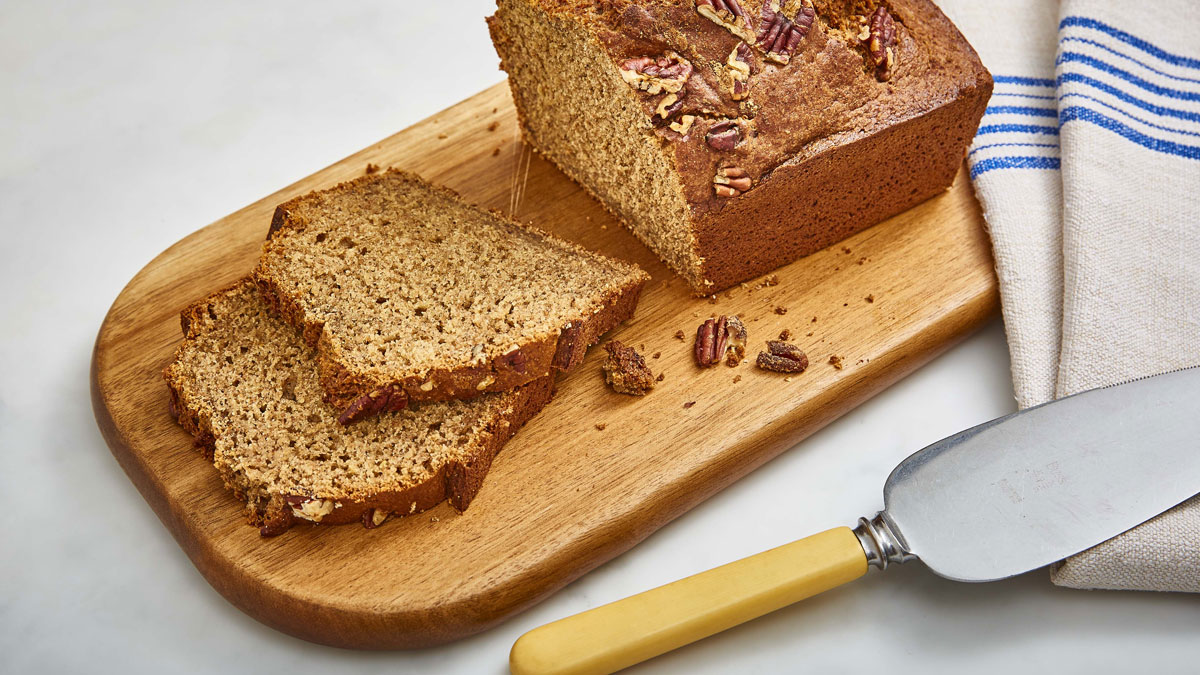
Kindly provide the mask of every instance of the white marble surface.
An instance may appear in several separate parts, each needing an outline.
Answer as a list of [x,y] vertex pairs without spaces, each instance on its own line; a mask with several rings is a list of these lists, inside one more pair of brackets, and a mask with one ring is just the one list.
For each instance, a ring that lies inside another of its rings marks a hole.
[[[446,647],[410,652],[366,653],[332,649],[299,641],[257,623],[229,605],[202,579],[112,459],[92,420],[87,367],[94,335],[110,302],[133,274],[163,248],[205,224],[501,79],[483,22],[489,0],[424,3],[389,1],[47,2],[12,0],[0,4],[0,402],[0,495],[0,672],[33,672],[503,672],[512,640],[537,625],[870,513],[880,506],[880,485],[894,462],[931,440],[1013,409],[1002,330],[995,322],[959,347],[549,600],[494,630]],[[1064,590],[1052,587],[1043,571],[988,586],[945,582],[915,566],[872,577],[644,665],[641,672],[881,672],[1010,672],[1195,671],[1200,609],[1196,597]]]

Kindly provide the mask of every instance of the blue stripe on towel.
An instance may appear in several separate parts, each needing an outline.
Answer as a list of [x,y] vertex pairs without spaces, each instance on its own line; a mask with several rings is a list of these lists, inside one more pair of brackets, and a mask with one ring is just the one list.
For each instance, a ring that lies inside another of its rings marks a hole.
[[1051,95],[1039,95],[1023,93],[1011,92],[993,91],[992,96],[1018,97],[1023,98],[1045,100],[1053,100],[1056,98]]
[[1029,156],[1009,156],[1007,157],[998,157],[985,159],[973,164],[970,170],[970,178],[974,179],[984,173],[999,169],[1037,169],[1058,170],[1060,166],[1060,159],[1051,157]]
[[1057,127],[1023,124],[993,124],[980,126],[975,136],[997,133],[1018,132],[1057,136],[1060,133]]
[[[1127,71],[1090,56],[1074,52],[1064,52],[1059,54],[1056,63],[1082,63],[1114,76],[1138,87],[1163,97],[1191,101],[1200,101],[1200,92],[1191,92],[1163,86],[1150,82]],[[1058,77],[1059,87],[1063,81],[1070,81],[1069,77],[1086,77],[1075,73],[1067,73]]]
[[[1076,73],[1065,73],[1059,77],[1062,82],[1071,82],[1086,85],[1113,96],[1122,101],[1159,116],[1195,121],[1200,121],[1200,113],[1158,105],[1132,95],[1107,83],[1088,76]],[[1083,95],[1081,94],[1066,94],[1070,95]]]
[[1000,143],[995,143],[978,146],[971,149],[968,154],[969,157],[980,151],[993,148],[1002,147],[1033,147],[1052,148],[1057,149],[1060,145],[1045,143],[1017,142],[1002,142]]
[[1056,82],[1052,79],[1002,75],[994,75],[993,78],[994,83],[1001,84],[1013,84],[1027,86],[1031,86],[1053,88]]
[[1105,51],[1113,55],[1136,64],[1145,69],[1167,78],[1187,82],[1200,83],[1200,79],[1184,77],[1172,74],[1154,67],[1139,59],[1117,50],[1101,42],[1085,38],[1070,36],[1065,36],[1059,40],[1064,43],[1069,42],[1075,42],[1088,45]]
[[1094,97],[1083,94],[1070,93],[1072,94],[1065,94],[1059,99],[1072,98],[1081,98],[1108,109],[1121,114],[1135,121],[1150,127],[1160,130],[1183,135],[1194,136],[1200,137],[1200,131],[1195,131],[1160,125],[1137,116],[1119,107],[1112,105]]
[[1121,41],[1145,52],[1167,63],[1178,66],[1200,69],[1200,59],[1173,54],[1129,33],[1118,29],[1108,24],[1091,18],[1076,16],[1071,16],[1063,18],[1059,25],[1059,30],[1069,27],[1079,27],[1093,29],[1107,34]]
[[1028,116],[1057,118],[1057,109],[1022,106],[990,105],[985,108],[985,115],[998,114],[1005,114],[1024,115]]
[[1113,132],[1137,144],[1155,151],[1189,159],[1200,160],[1200,146],[1192,146],[1156,138],[1143,133],[1107,116],[1085,107],[1079,106],[1071,106],[1060,111],[1060,124],[1066,124],[1073,121],[1081,121],[1090,123]]

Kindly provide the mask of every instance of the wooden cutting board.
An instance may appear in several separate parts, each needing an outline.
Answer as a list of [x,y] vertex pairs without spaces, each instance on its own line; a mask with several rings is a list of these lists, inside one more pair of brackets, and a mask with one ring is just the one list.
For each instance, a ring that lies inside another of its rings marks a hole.
[[[688,288],[580,188],[521,144],[507,86],[502,83],[191,234],[154,259],[132,279],[111,307],[97,337],[92,364],[92,392],[96,419],[115,457],[202,574],[238,608],[279,630],[316,642],[356,648],[418,647],[451,641],[493,626],[638,543],[653,531],[918,367],[980,325],[999,307],[990,251],[969,182],[961,172],[952,190],[842,243],[778,270],[778,285],[748,284],[710,300],[691,298]],[[580,368],[560,379],[557,398],[500,453],[480,494],[461,517],[444,504],[424,514],[389,521],[379,529],[298,526],[278,538],[264,539],[244,522],[242,510],[167,411],[167,391],[160,374],[181,338],[178,313],[188,303],[249,273],[277,203],[361,175],[369,163],[411,169],[481,205],[510,212],[514,185],[524,184],[517,217],[597,251],[636,262],[653,275],[634,319],[610,335],[642,348],[651,367],[666,378],[644,399],[613,394],[599,375],[603,350],[593,348]],[[692,340],[699,322],[715,313],[742,314],[750,332],[750,359],[739,367],[700,370],[692,364]],[[752,356],[786,328],[813,363],[805,373],[790,378],[755,369]]]

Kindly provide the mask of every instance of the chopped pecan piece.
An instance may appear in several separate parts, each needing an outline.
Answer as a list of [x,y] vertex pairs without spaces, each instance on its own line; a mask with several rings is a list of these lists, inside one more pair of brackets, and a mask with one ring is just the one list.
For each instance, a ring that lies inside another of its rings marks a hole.
[[696,118],[694,115],[681,115],[679,119],[669,124],[668,127],[682,136],[686,136],[694,123]]
[[714,149],[721,151],[732,151],[742,139],[742,133],[739,124],[733,120],[724,120],[713,125],[706,135],[705,139],[707,144]]
[[713,180],[716,195],[722,197],[734,197],[750,189],[752,182],[747,172],[739,167],[723,167],[718,170]]
[[810,0],[766,0],[762,6],[756,45],[765,51],[767,59],[783,64],[787,64],[799,43],[809,31],[815,19],[815,10]]
[[652,120],[656,126],[662,126],[666,125],[682,110],[684,103],[675,93],[667,92],[659,102],[657,106]]
[[647,366],[642,356],[634,349],[614,340],[604,345],[608,355],[602,366],[606,382],[618,393],[641,396],[649,392],[655,385],[654,375]]
[[752,73],[750,54],[751,55],[750,47],[744,42],[739,42],[737,46],[731,51],[726,61],[726,71],[731,79],[730,95],[733,100],[738,101],[745,99],[749,93],[748,85],[749,77]]
[[735,35],[750,42],[753,38],[753,33],[750,27],[749,20],[737,0],[695,0],[696,8],[699,14],[722,26]]
[[718,364],[728,356],[728,366],[737,366],[744,356],[747,333],[745,326],[737,316],[722,316],[708,319],[698,327],[694,351],[695,361],[699,367],[707,368]]
[[880,5],[870,18],[867,33],[866,44],[871,63],[874,67],[876,78],[883,83],[891,78],[896,59],[894,48],[897,42],[895,22],[886,8]]
[[692,64],[674,52],[670,51],[657,58],[646,56],[628,59],[622,64],[620,72],[623,79],[631,86],[652,95],[664,92],[677,93],[681,90],[692,71]]
[[408,397],[404,390],[396,386],[387,386],[362,395],[353,401],[339,416],[337,420],[342,426],[385,412],[394,412],[404,409],[408,403]]
[[709,318],[698,327],[694,350],[695,361],[699,367],[705,368],[713,366],[722,361],[728,341],[727,317],[723,316],[716,318]]
[[809,366],[807,355],[795,345],[782,341],[767,341],[768,351],[759,353],[756,360],[756,364],[759,368],[776,372],[791,373],[801,373]]
[[734,316],[728,317],[726,325],[728,333],[728,345],[726,351],[726,365],[730,367],[736,367],[741,363],[745,356],[745,350],[748,334],[745,326],[738,317]]
[[385,522],[391,513],[383,509],[366,508],[362,515],[361,521],[365,529],[373,529]]

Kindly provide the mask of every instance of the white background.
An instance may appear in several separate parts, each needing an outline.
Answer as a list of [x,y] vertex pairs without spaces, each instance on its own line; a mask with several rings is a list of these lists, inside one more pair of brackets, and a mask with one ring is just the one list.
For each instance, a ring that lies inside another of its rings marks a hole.
[[[110,456],[93,422],[88,390],[88,360],[96,330],[119,289],[155,254],[194,230],[502,79],[482,18],[492,10],[489,0],[420,3],[405,1],[9,2],[0,3],[0,446],[0,672],[436,672],[501,673],[514,638],[537,625],[874,512],[881,504],[881,483],[897,460],[941,436],[1013,410],[1006,350],[998,321],[904,381],[544,603],[485,634],[444,647],[412,652],[356,653],[302,642],[261,625],[227,604],[198,574]],[[1194,596],[1077,591],[1053,588],[1045,571],[987,585],[955,585],[914,565],[880,574],[646,664],[641,672],[1021,672],[1190,671],[1196,667],[1200,606]]]

